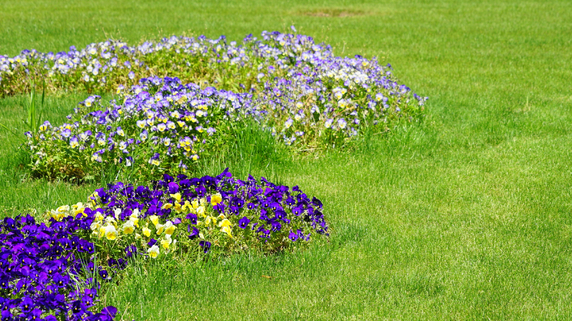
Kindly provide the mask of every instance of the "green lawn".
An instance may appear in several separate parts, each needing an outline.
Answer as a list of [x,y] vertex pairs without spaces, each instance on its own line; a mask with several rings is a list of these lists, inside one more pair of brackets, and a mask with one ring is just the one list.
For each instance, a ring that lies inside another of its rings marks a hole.
[[[244,175],[248,163],[253,174],[268,176],[290,185],[296,185],[323,200],[332,231],[329,242],[316,242],[306,251],[264,257],[243,255],[218,262],[173,262],[169,265],[133,266],[119,286],[102,297],[105,303],[117,306],[125,320],[270,320],[487,319],[568,319],[572,318],[572,61],[572,1],[410,1],[254,1],[120,1],[98,0],[86,1],[0,1],[0,54],[14,55],[24,48],[57,51],[113,37],[135,43],[143,39],[182,33],[239,39],[250,32],[258,36],[262,30],[284,30],[292,24],[302,33],[333,45],[337,55],[363,54],[391,64],[400,80],[422,96],[429,96],[426,121],[362,143],[354,152],[331,152],[317,159],[276,156],[275,162],[234,160],[230,169]],[[85,199],[95,186],[80,186],[29,179],[16,148],[21,139],[0,126],[0,216],[13,215],[34,208],[40,211]],[[27,96],[0,99],[0,125],[21,130]],[[60,121],[85,94],[68,97],[48,97],[46,118]],[[226,164],[213,164],[204,171],[214,174]]]

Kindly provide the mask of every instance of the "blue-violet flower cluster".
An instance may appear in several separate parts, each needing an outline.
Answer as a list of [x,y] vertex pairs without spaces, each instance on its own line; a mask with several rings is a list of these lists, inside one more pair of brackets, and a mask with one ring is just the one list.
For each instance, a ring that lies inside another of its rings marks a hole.
[[81,237],[93,221],[93,215],[83,211],[75,216],[68,216],[58,221],[52,219],[47,223],[38,223],[33,217],[21,215],[15,218],[5,218],[0,224],[0,300],[2,320],[113,320],[117,311],[114,307],[107,307],[98,313],[92,312],[99,288],[99,283],[107,278],[108,271],[100,267],[98,276],[95,272],[98,268],[95,261],[94,244]]

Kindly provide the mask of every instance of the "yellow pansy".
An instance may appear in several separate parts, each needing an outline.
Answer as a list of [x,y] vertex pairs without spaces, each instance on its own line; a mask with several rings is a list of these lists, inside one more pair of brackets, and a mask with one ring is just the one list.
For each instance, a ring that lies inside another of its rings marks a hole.
[[105,218],[106,223],[109,224],[113,224],[115,227],[117,224],[116,219],[110,216],[109,216]]
[[181,195],[180,193],[176,193],[174,194],[170,194],[170,196],[176,200],[176,201],[181,202]]
[[143,235],[147,236],[145,237],[150,237],[151,233],[151,230],[149,228],[145,227],[142,229]]
[[215,206],[221,202],[222,202],[222,197],[220,193],[218,193],[211,196],[211,200],[210,201],[213,206]]
[[157,224],[156,227],[157,228],[156,232],[159,236],[160,235],[163,233],[165,226],[166,225],[161,224]]
[[227,219],[226,218],[222,220],[218,225],[219,227],[223,227],[232,226],[231,222]]
[[172,235],[174,232],[176,228],[176,226],[170,221],[168,221],[164,226],[165,230],[165,234],[170,235]]
[[159,217],[155,215],[151,215],[149,218],[154,225],[156,226],[158,224],[159,218]]
[[161,208],[164,209],[169,209],[174,206],[172,205],[174,204],[169,203],[165,203]]
[[85,217],[88,215],[84,213],[85,209],[86,208],[82,205],[84,204],[80,202],[72,206],[72,208],[74,212],[74,215],[77,215],[81,213]]
[[138,222],[139,222],[139,218],[135,216],[133,216],[133,214],[129,217],[129,221],[133,222],[133,225],[137,227],[139,227]]
[[133,221],[130,220],[123,224],[122,228],[124,233],[126,234],[130,234],[134,232],[135,228]]
[[190,202],[187,199],[182,207],[182,210],[185,211],[190,211],[192,210],[192,206]]
[[115,240],[117,237],[117,231],[113,225],[107,225],[105,228],[105,237],[109,240]]
[[158,246],[157,245],[153,245],[152,247],[147,250],[149,251],[147,251],[150,257],[154,259],[159,255],[160,251]]
[[59,221],[63,218],[64,214],[62,213],[58,213],[60,212],[54,211],[52,210],[50,213],[51,217],[57,221]]
[[164,249],[168,250],[170,245],[172,242],[171,238],[166,238],[160,241],[161,245]]
[[207,216],[206,221],[205,219],[205,224],[208,225],[212,222],[213,225],[216,225],[217,221],[217,219],[215,217],[211,216]]
[[100,228],[100,224],[98,222],[94,222],[90,225],[90,229],[93,231],[98,230],[96,229]]
[[222,226],[221,232],[225,233],[230,237],[232,237],[232,233],[231,235],[232,230],[230,226],[224,226],[223,228]]

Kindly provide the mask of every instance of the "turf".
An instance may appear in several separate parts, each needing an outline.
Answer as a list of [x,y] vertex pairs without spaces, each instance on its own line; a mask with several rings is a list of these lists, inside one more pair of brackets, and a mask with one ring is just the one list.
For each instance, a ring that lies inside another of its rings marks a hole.
[[[118,307],[126,320],[187,320],[270,319],[274,320],[483,319],[570,319],[572,315],[572,178],[572,37],[572,3],[568,1],[408,1],[217,1],[189,3],[181,1],[23,1],[0,2],[0,53],[13,55],[25,48],[56,51],[114,37],[135,43],[143,39],[182,33],[215,37],[224,34],[233,40],[265,30],[285,30],[293,23],[300,32],[332,44],[337,55],[362,54],[392,65],[398,77],[420,95],[429,96],[426,121],[362,141],[352,152],[332,152],[317,158],[292,158],[250,137],[254,157],[248,153],[204,167],[204,172],[213,173],[227,165],[237,172],[269,176],[284,183],[298,186],[323,200],[333,232],[328,242],[317,242],[307,250],[273,256],[234,256],[220,262],[182,261],[167,265],[133,266],[115,290],[108,291],[103,300]],[[2,127],[0,131],[0,215],[13,215],[32,208],[40,211],[84,199],[95,186],[31,180],[20,165],[26,160],[15,148],[22,139]],[[0,99],[0,123],[21,132],[27,96]],[[68,97],[48,97],[45,117],[60,121],[81,97]]]

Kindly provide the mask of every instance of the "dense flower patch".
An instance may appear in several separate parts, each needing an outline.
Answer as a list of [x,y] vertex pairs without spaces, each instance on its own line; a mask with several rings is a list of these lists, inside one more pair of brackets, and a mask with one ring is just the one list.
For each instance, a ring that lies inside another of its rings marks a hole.
[[153,182],[152,186],[133,186],[118,182],[97,190],[90,196],[87,204],[64,205],[47,213],[46,221],[39,223],[30,215],[4,219],[0,226],[0,303],[2,307],[2,320],[112,320],[118,310],[108,306],[98,313],[93,312],[100,286],[125,268],[129,259],[164,259],[176,255],[227,254],[238,251],[252,250],[270,253],[295,246],[302,246],[310,241],[312,235],[328,235],[328,227],[324,217],[322,203],[316,198],[311,199],[298,188],[276,185],[263,178],[259,182],[252,177],[244,181],[235,178],[226,170],[216,177],[188,178],[183,174],[175,178],[165,174],[161,180]]
[[[98,189],[90,197],[87,206],[95,218],[91,226],[90,240],[96,244],[98,251],[110,257],[121,257],[127,253],[146,253],[153,258],[174,253],[205,252],[228,253],[250,249],[268,252],[273,252],[310,241],[311,234],[328,234],[328,228],[324,217],[322,203],[316,198],[311,199],[296,186],[292,188],[276,185],[263,178],[259,182],[251,176],[245,181],[233,177],[227,170],[215,177],[189,178],[181,173],[177,178],[164,174],[162,180],[156,181],[150,186],[132,186],[120,182],[109,185],[107,189]],[[69,207],[50,212],[51,218],[58,220],[73,214]],[[82,208],[83,203],[75,206]]]
[[[111,164],[121,167],[136,168],[131,170],[141,176],[168,170],[172,173],[184,172],[198,160],[202,152],[217,152],[216,146],[225,145],[225,137],[214,133],[227,133],[231,126],[241,126],[240,121],[247,119],[254,120],[289,145],[297,143],[305,148],[342,144],[361,130],[373,127],[383,131],[392,118],[398,117],[399,107],[393,113],[388,111],[402,97],[395,95],[387,97],[380,93],[373,97],[362,90],[349,95],[347,88],[335,87],[331,98],[325,99],[327,90],[323,82],[314,82],[306,76],[297,73],[291,80],[280,80],[276,87],[267,86],[255,97],[251,94],[239,94],[210,87],[203,89],[194,84],[183,85],[178,78],[161,78],[155,77],[141,79],[140,84],[127,89],[120,85],[117,91],[121,98],[102,106],[99,96],[91,96],[80,104],[68,118],[70,122],[56,127],[45,121],[36,133],[27,132],[28,144],[32,153],[32,170],[36,175],[50,177],[79,178],[96,175]],[[408,92],[402,85],[399,93],[404,95]],[[368,65],[367,59],[359,65]]]
[[107,278],[108,271],[100,269],[97,277],[94,250],[94,244],[82,237],[89,229],[93,216],[86,213],[75,217],[69,216],[58,221],[52,219],[47,223],[39,223],[31,216],[19,216],[15,218],[5,218],[0,225],[0,300],[2,320],[112,320],[117,310],[113,307],[107,307],[97,314],[90,311],[94,307],[99,287],[99,282]]
[[141,84],[121,92],[123,97],[120,102],[112,101],[107,107],[101,107],[99,96],[91,96],[80,104],[68,118],[70,122],[54,127],[47,121],[42,124],[37,133],[27,133],[29,147],[32,154],[32,170],[36,175],[54,178],[59,177],[71,177],[82,178],[88,175],[97,175],[104,167],[115,166],[137,173],[139,177],[147,177],[157,172],[184,172],[197,161],[202,153],[216,150],[216,145],[224,143],[218,134],[228,123],[257,112],[249,104],[248,95],[234,93],[209,87],[202,90],[195,84],[184,85],[176,78],[153,78],[141,79]]
[[26,50],[16,57],[0,56],[0,93],[12,94],[28,90],[31,83],[44,83],[50,90],[77,89],[114,91],[120,88],[136,88],[140,79],[154,76],[179,78],[183,84],[194,83],[204,89],[213,86],[235,96],[243,97],[261,125],[271,131],[283,142],[306,150],[341,145],[347,140],[365,130],[386,131],[398,120],[410,121],[420,117],[426,99],[412,93],[408,87],[397,82],[389,66],[382,66],[374,59],[368,59],[358,56],[351,58],[335,57],[330,46],[316,43],[308,36],[275,32],[263,32],[261,41],[248,35],[241,44],[226,41],[225,37],[214,40],[203,37],[172,37],[131,47],[118,40],[92,44],[81,50],[72,49],[55,54]]

